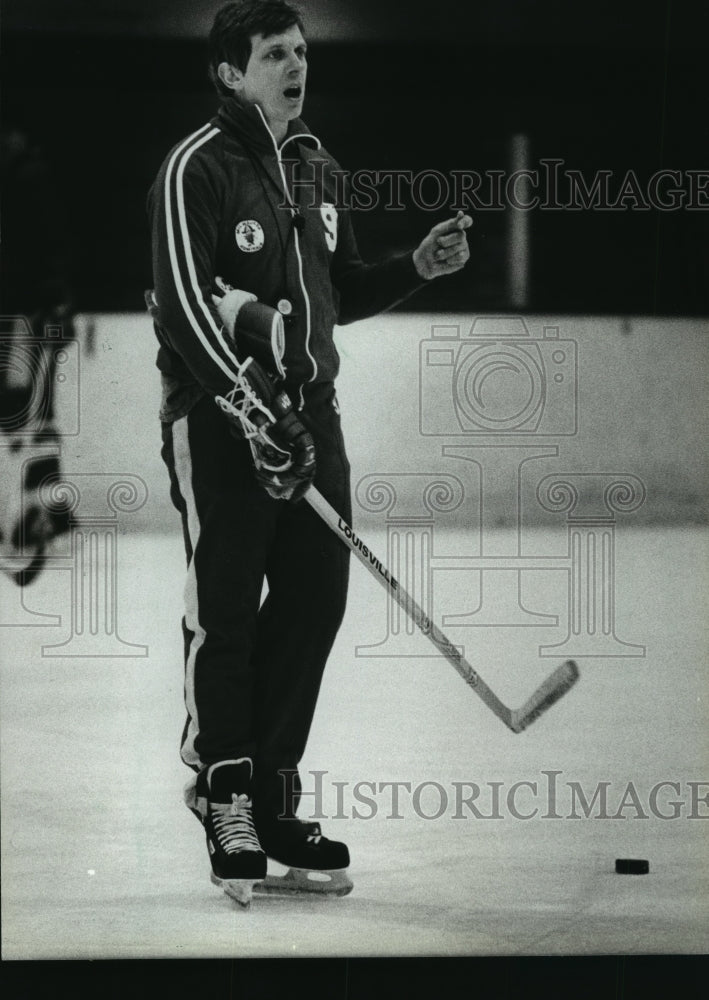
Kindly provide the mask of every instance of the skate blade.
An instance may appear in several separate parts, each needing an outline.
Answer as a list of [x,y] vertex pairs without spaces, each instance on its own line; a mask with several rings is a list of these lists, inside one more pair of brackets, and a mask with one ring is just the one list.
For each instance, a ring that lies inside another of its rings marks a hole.
[[213,884],[219,887],[244,910],[250,907],[254,889],[258,885],[258,881],[253,879],[221,879],[213,873],[210,877]]
[[254,894],[285,895],[303,894],[341,897],[349,894],[354,886],[344,869],[324,871],[305,869],[290,868],[283,876],[267,875],[264,880],[254,885]]

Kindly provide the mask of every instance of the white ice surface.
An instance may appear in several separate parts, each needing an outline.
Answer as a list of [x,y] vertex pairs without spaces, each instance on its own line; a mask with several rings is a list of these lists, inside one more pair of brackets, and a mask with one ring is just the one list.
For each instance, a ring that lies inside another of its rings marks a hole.
[[[509,733],[442,659],[356,657],[354,648],[384,638],[385,594],[362,568],[354,565],[348,614],[327,671],[304,765],[306,789],[314,786],[310,771],[323,770],[325,832],[350,844],[355,891],[343,900],[260,898],[244,913],[210,884],[203,835],[180,799],[188,774],[176,755],[182,722],[180,613],[184,568],[179,536],[121,536],[119,540],[119,634],[150,649],[147,658],[43,658],[40,647],[68,636],[68,572],[50,570],[24,593],[25,610],[62,616],[62,626],[0,627],[1,657],[3,958],[155,957],[613,954],[706,951],[709,944],[709,855],[706,818],[689,819],[691,782],[709,781],[706,612],[708,536],[699,529],[618,531],[618,633],[647,647],[646,658],[580,659],[581,681],[546,717],[520,736]],[[561,637],[551,628],[450,628],[449,633],[502,698],[518,706],[557,662],[537,657],[537,646]],[[662,781],[678,782],[681,794],[661,794],[661,809],[674,797],[683,802],[681,817],[640,819],[630,803],[618,819],[515,819],[505,801],[515,781],[538,782],[539,796],[521,786],[515,799],[520,812],[545,805],[543,771],[560,771],[558,813],[569,814],[568,782],[580,782],[587,792],[608,781],[609,813],[615,813],[630,781],[647,813],[649,790]],[[490,812],[492,782],[500,782],[502,819],[454,818],[455,781],[479,784],[481,812]],[[391,819],[391,795],[380,782],[438,783],[450,802],[442,817],[428,820],[443,794],[430,784],[417,805],[402,789],[399,819]],[[457,574],[441,574],[436,614],[467,606]],[[615,857],[649,858],[649,876],[614,875]],[[3,577],[0,595],[5,623],[18,615],[18,591]],[[552,607],[559,594],[542,580],[535,605]],[[375,782],[358,790],[374,799],[374,808],[356,800],[357,782]],[[343,782],[339,813],[334,782]],[[369,540],[382,553],[383,535]],[[694,812],[709,818],[705,801]],[[431,651],[419,636],[422,655]]]

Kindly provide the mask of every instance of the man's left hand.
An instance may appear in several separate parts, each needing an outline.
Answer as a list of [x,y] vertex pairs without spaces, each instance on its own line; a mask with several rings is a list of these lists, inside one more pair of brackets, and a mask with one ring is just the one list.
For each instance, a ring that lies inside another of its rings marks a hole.
[[466,232],[472,225],[473,219],[459,210],[456,217],[435,225],[413,254],[414,265],[421,278],[428,280],[444,275],[451,274],[461,269],[470,257]]
[[215,283],[221,294],[212,294],[212,300],[218,311],[220,317],[232,339],[234,338],[235,327],[239,311],[244,304],[258,301],[257,296],[252,293],[239,289],[235,289],[231,286],[224,283],[220,277],[215,277]]

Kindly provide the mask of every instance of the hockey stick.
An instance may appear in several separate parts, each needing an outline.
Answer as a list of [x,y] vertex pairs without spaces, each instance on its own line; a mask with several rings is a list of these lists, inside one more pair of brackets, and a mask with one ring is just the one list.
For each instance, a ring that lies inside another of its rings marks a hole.
[[513,710],[502,702],[446,636],[431,620],[383,564],[336,512],[315,487],[310,487],[304,498],[331,529],[354,553],[387,590],[422,633],[428,638],[495,715],[514,733],[522,732],[570,689],[579,678],[579,671],[575,661],[567,660],[552,672],[521,707]]

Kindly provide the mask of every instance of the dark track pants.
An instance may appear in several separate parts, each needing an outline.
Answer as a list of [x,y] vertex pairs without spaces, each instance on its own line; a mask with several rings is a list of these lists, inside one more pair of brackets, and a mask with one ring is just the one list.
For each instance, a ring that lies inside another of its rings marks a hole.
[[[188,713],[181,746],[182,760],[197,771],[215,762],[247,756],[254,760],[254,806],[257,816],[281,815],[284,810],[284,781],[279,772],[291,772],[286,785],[298,793],[297,765],[303,755],[326,662],[344,614],[348,580],[349,552],[304,500],[295,504],[271,498],[255,481],[249,445],[231,436],[226,418],[214,402],[205,397],[182,419],[163,426],[163,457],[170,474],[172,500],[181,514],[188,562],[183,629],[185,641],[185,702]],[[351,520],[349,471],[332,384],[311,387],[302,418],[314,437],[317,463],[316,487],[344,518]],[[269,591],[261,605],[264,577]]]

